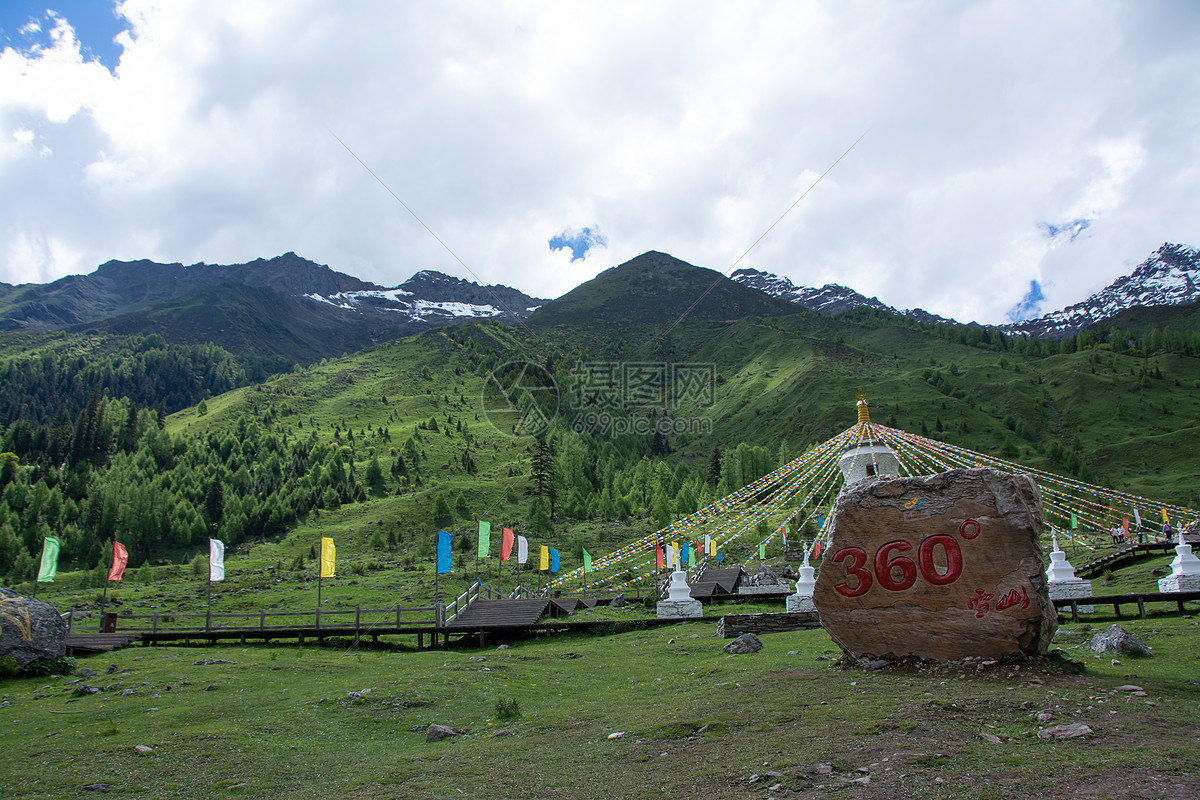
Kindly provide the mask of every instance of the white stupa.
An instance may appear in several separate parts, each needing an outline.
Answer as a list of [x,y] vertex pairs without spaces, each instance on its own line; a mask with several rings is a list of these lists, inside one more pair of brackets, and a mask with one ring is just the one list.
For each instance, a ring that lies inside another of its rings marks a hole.
[[[1052,562],[1046,572],[1050,600],[1090,598],[1093,596],[1091,581],[1076,577],[1074,568],[1068,561],[1065,553],[1060,549],[1056,535],[1052,536],[1053,547],[1050,557]],[[1077,605],[1079,613],[1094,613],[1094,605]]]
[[690,588],[686,580],[686,572],[682,570],[672,572],[666,600],[659,601],[656,606],[656,614],[658,619],[669,618],[696,618],[704,616],[701,603],[691,597]]
[[786,608],[789,613],[796,612],[815,612],[816,608],[813,599],[813,593],[815,585],[815,569],[809,564],[809,549],[806,545],[803,565],[799,568],[800,576],[796,583],[796,592],[786,598]]
[[[863,480],[899,476],[900,468],[899,461],[895,453],[885,442],[868,438],[858,439],[855,445],[847,449],[839,459],[838,466],[847,485]],[[862,430],[869,430],[870,420],[868,407],[863,392],[859,389],[857,402],[858,418]]]
[[1176,556],[1171,563],[1172,573],[1158,581],[1159,591],[1164,592],[1200,591],[1200,560],[1192,553],[1192,546],[1185,541],[1182,528],[1178,534],[1177,544],[1175,548]]

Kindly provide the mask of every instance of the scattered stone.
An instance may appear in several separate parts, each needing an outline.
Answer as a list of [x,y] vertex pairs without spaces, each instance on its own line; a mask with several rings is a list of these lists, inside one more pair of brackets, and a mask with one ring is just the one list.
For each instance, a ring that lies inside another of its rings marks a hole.
[[76,670],[75,675],[82,679],[88,679],[96,677],[99,673],[95,670],[88,668],[82,667]]
[[215,691],[219,688],[215,685],[209,685],[203,690],[206,691]]
[[869,660],[862,663],[862,665],[865,669],[872,670],[877,670],[888,666],[888,661],[881,659]]
[[511,646],[506,644],[502,644],[496,647],[497,650],[507,650],[511,649]]
[[979,734],[980,738],[992,744],[999,744],[1003,741],[999,737],[990,733],[984,732]]
[[768,791],[775,792],[782,791],[784,787],[782,783],[778,783],[769,787]]
[[790,656],[796,656],[800,655],[800,651],[796,650],[792,650],[794,651],[788,651],[787,655]]
[[745,633],[733,640],[722,649],[729,654],[747,654],[754,653],[762,648],[762,644],[758,637],[752,633]]
[[1081,723],[1071,723],[1069,724],[1055,726],[1041,730],[1037,734],[1038,738],[1046,740],[1054,739],[1056,740],[1082,737],[1093,733],[1092,729],[1085,724]]
[[695,735],[702,735],[708,733],[710,729],[710,727],[707,723],[699,728],[695,731]]
[[107,674],[111,674],[115,673],[119,671],[119,667],[115,664],[110,664],[105,671]]
[[1046,723],[1054,720],[1054,715],[1047,711],[1037,712],[1036,721],[1040,723]]
[[449,727],[438,724],[430,724],[426,730],[426,736],[425,740],[427,743],[439,741],[459,735],[455,730]]
[[237,662],[220,659],[203,659],[196,662],[192,665],[205,665],[228,664],[233,664]]
[[101,688],[90,686],[91,685],[80,684],[74,688],[74,694],[77,696],[82,696],[101,693]]
[[504,737],[513,735],[513,731],[509,729],[501,729],[492,733],[490,738]]
[[121,696],[132,696],[135,694],[135,690],[131,688],[127,688],[129,689],[125,689],[121,692]]
[[748,783],[752,784],[756,783],[761,780],[761,776],[757,774],[752,774],[749,778]]
[[1114,688],[1112,691],[1141,692],[1145,692],[1144,691],[1143,687],[1135,685],[1122,685]]
[[607,736],[607,739],[616,739],[623,738],[627,733],[623,731],[618,731],[612,733]]
[[618,593],[612,600],[610,604],[613,607],[621,607],[626,604],[625,595],[622,593]]
[[827,775],[832,774],[833,770],[832,763],[822,762],[813,765],[808,771],[820,775]]
[[110,784],[102,783],[93,783],[78,787],[83,791],[107,792],[110,788]]
[[150,754],[154,752],[154,748],[144,745],[139,744],[134,746],[134,750],[140,755],[145,755]]
[[1119,625],[1113,624],[1107,630],[1092,637],[1088,644],[1088,648],[1099,654],[1110,652],[1131,656],[1149,656],[1153,654],[1150,648]]

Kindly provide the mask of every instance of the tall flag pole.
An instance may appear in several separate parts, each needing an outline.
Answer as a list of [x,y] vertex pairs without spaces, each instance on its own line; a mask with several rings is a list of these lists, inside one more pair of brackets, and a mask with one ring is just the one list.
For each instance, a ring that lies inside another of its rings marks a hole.
[[514,536],[513,531],[506,527],[502,529],[501,555],[498,568],[497,587],[497,592],[501,592],[501,585],[500,583],[504,562],[509,561],[511,558],[514,542]]
[[526,537],[522,536],[517,536],[518,550],[517,565],[518,585],[520,582],[520,567],[528,562],[528,542]]
[[478,540],[476,560],[476,578],[478,581],[479,565],[479,560],[489,557],[490,553],[490,544],[491,522],[479,520],[478,525]]
[[224,560],[225,546],[223,541],[213,538],[209,538],[209,570],[207,586],[207,599],[208,607],[206,615],[206,630],[211,629],[212,582],[217,581],[223,581],[225,576]]
[[317,627],[320,627],[320,618],[322,583],[322,579],[326,577],[334,577],[335,571],[336,550],[334,539],[329,537],[321,537],[318,579]]
[[440,625],[440,583],[439,578],[440,574],[450,574],[452,567],[451,536],[447,531],[438,530],[436,540],[435,585],[435,624]]
[[128,553],[125,547],[114,539],[113,560],[105,585],[104,592],[102,599],[102,621],[106,610],[108,583],[115,580],[119,582],[123,579],[123,575],[128,559]]
[[[539,553],[539,577],[542,577],[541,573],[549,570],[550,564],[550,551],[547,545],[541,545]],[[539,585],[539,591],[543,586]]]
[[60,551],[60,541],[55,537],[47,536],[44,541],[39,572],[34,583],[33,592],[36,598],[37,582],[52,582],[56,576],[58,555]]

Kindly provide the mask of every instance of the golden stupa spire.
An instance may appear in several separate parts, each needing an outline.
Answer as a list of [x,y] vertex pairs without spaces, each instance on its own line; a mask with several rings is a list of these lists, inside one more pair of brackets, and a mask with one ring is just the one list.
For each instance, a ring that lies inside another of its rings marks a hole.
[[870,424],[870,419],[868,406],[866,402],[863,390],[860,387],[857,394],[858,423],[865,423]]

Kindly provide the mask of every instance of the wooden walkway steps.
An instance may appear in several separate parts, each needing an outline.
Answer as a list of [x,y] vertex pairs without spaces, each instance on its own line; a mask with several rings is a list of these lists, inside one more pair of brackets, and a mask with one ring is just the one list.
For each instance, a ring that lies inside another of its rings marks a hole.
[[548,597],[522,600],[476,600],[447,626],[452,629],[472,628],[527,627],[534,624],[551,609],[551,601]]
[[1076,569],[1076,576],[1085,579],[1094,578],[1111,569],[1115,569],[1154,554],[1169,554],[1174,552],[1175,542],[1154,542],[1132,545],[1105,556]]
[[137,632],[113,633],[87,632],[71,632],[66,638],[66,647],[68,655],[108,652],[128,645],[141,639],[143,633]]

